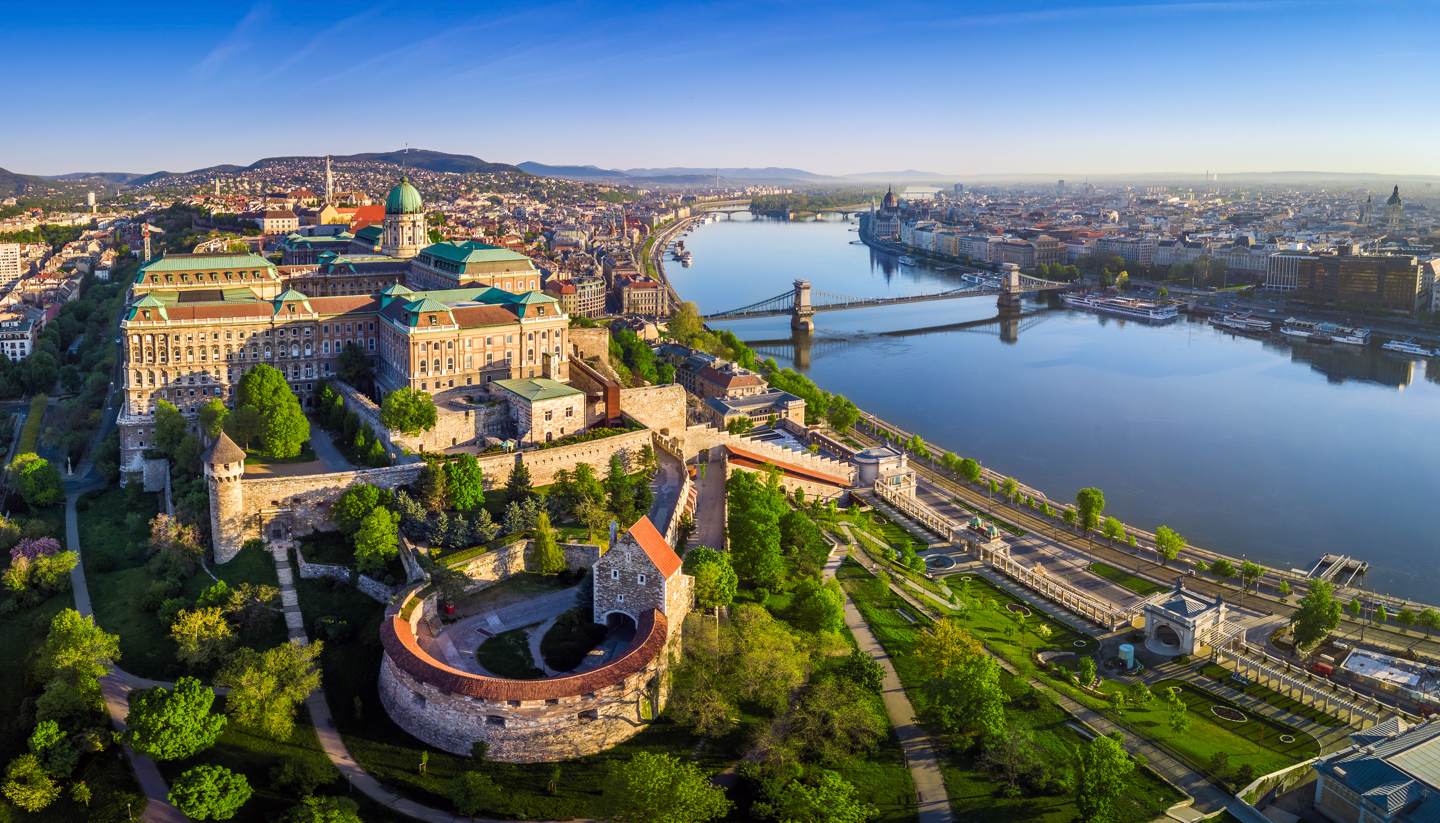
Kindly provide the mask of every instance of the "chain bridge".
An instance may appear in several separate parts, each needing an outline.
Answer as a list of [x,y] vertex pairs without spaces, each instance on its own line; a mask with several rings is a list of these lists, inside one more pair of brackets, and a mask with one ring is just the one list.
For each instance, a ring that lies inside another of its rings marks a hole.
[[791,327],[800,331],[814,331],[814,314],[819,312],[838,311],[962,298],[994,296],[1002,313],[1018,311],[1022,294],[1069,289],[1069,284],[1029,276],[1013,270],[993,277],[973,274],[962,275],[965,285],[936,293],[886,297],[856,297],[812,289],[809,279],[795,279],[791,290],[745,306],[705,315],[705,321],[736,320],[791,314]]

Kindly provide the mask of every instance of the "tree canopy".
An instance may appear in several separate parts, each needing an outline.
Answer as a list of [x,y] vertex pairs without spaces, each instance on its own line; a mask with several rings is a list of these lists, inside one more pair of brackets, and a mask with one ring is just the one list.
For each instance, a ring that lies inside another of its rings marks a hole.
[[708,777],[696,766],[665,753],[639,752],[629,759],[614,764],[604,790],[605,819],[617,823],[700,823],[722,817],[729,812],[731,805],[722,788],[711,783]]
[[226,717],[211,711],[215,696],[213,690],[191,677],[181,677],[171,689],[159,686],[141,691],[131,697],[125,741],[138,751],[157,760],[171,760],[187,758],[213,745],[225,727]]
[[445,464],[446,490],[451,507],[459,511],[469,513],[481,507],[485,503],[484,481],[483,472],[474,454],[464,453]]
[[427,392],[407,387],[403,387],[386,395],[381,406],[381,422],[389,429],[411,435],[418,435],[433,428],[437,421],[437,412],[431,395]]
[[32,509],[43,508],[59,503],[64,496],[61,478],[59,472],[48,460],[32,452],[17,455],[10,467],[10,473],[15,486],[26,505]]
[[218,765],[202,764],[185,771],[172,784],[168,798],[173,805],[188,817],[195,820],[227,820],[233,817],[252,795],[252,790],[245,776]]
[[1329,581],[1321,580],[1310,581],[1308,592],[1301,599],[1291,619],[1296,645],[1302,648],[1310,647],[1321,640],[1337,627],[1340,621],[1341,606],[1334,596],[1333,586]]
[[1118,735],[1102,735],[1096,737],[1078,751],[1076,756],[1075,797],[1081,819],[1101,823],[1114,819],[1115,803],[1124,792],[1130,775],[1135,769],[1135,762],[1124,749]]
[[1086,532],[1093,531],[1098,527],[1105,506],[1105,498],[1103,493],[1100,489],[1093,487],[1086,487],[1077,492],[1076,499],[1076,509],[1080,524]]
[[285,643],[262,652],[246,648],[239,649],[221,670],[216,682],[231,687],[226,702],[227,713],[236,724],[255,731],[275,740],[286,740],[293,731],[297,707],[320,685],[321,676],[317,661],[323,644],[318,641],[307,645]]
[[236,408],[251,406],[258,415],[258,429],[259,451],[272,458],[288,458],[298,456],[303,445],[310,437],[309,422],[304,414],[298,399],[280,371],[266,364],[258,364],[244,373],[236,387]]

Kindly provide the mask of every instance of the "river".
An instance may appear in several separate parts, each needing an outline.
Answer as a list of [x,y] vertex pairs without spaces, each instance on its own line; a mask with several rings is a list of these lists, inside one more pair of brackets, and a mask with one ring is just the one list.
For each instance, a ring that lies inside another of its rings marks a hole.
[[[886,333],[988,319],[996,314],[994,298],[970,298],[819,315],[810,346],[794,346],[786,317],[724,323],[765,355],[801,369],[825,389],[844,394],[866,410],[1065,501],[1087,484],[1104,489],[1108,513],[1147,529],[1167,523],[1198,545],[1276,566],[1308,568],[1325,552],[1349,554],[1371,562],[1366,588],[1434,601],[1440,555],[1440,361],[1412,361],[1380,351],[1246,338],[1184,319],[1167,326],[1152,326],[1026,301],[1027,316],[1002,339],[997,323],[904,335]],[[918,294],[954,287],[956,275],[928,266],[900,266],[895,257],[855,244],[854,224],[832,221],[790,223],[741,217],[701,225],[682,239],[695,256],[690,269],[667,259],[666,273],[684,299],[696,301],[703,313],[735,308],[786,291],[797,276],[810,279],[815,290],[855,296]]]

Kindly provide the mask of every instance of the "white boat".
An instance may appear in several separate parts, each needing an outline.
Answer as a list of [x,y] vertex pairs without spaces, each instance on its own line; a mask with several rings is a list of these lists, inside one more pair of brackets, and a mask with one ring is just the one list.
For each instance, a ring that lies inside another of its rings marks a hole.
[[1350,345],[1365,346],[1369,345],[1371,332],[1369,329],[1344,326],[1335,324],[1322,323],[1321,327],[1333,342]]
[[1285,320],[1280,330],[1282,335],[1296,339],[1308,340],[1314,342],[1330,342],[1330,338],[1321,330],[1321,324],[1311,321],[1302,320],[1292,317]]
[[1211,319],[1211,325],[1243,333],[1254,333],[1258,334],[1269,333],[1274,329],[1271,321],[1253,317],[1247,313],[1236,313],[1220,315]]
[[898,258],[900,264],[908,266],[914,266],[918,265],[918,261],[914,258],[908,255],[903,255]]
[[1384,350],[1409,355],[1423,357],[1435,357],[1440,356],[1440,350],[1433,349],[1417,344],[1412,338],[1403,341],[1397,340],[1388,341],[1380,347]]
[[1175,303],[1145,300],[1124,297],[1093,294],[1064,294],[1061,301],[1069,307],[1087,310],[1155,323],[1166,323],[1177,319],[1179,315],[1178,307]]

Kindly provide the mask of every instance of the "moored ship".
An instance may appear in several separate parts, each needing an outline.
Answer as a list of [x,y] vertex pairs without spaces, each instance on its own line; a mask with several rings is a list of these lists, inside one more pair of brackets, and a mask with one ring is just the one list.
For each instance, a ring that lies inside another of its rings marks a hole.
[[1440,350],[1428,348],[1417,343],[1412,339],[1394,340],[1385,343],[1380,347],[1384,350],[1396,353],[1420,357],[1440,357]]
[[1255,317],[1247,313],[1237,313],[1220,315],[1209,320],[1212,326],[1242,333],[1263,334],[1271,332],[1274,326],[1273,322]]
[[1061,301],[1068,307],[1082,309],[1154,323],[1166,323],[1177,319],[1179,315],[1178,307],[1174,303],[1098,294],[1064,294]]

